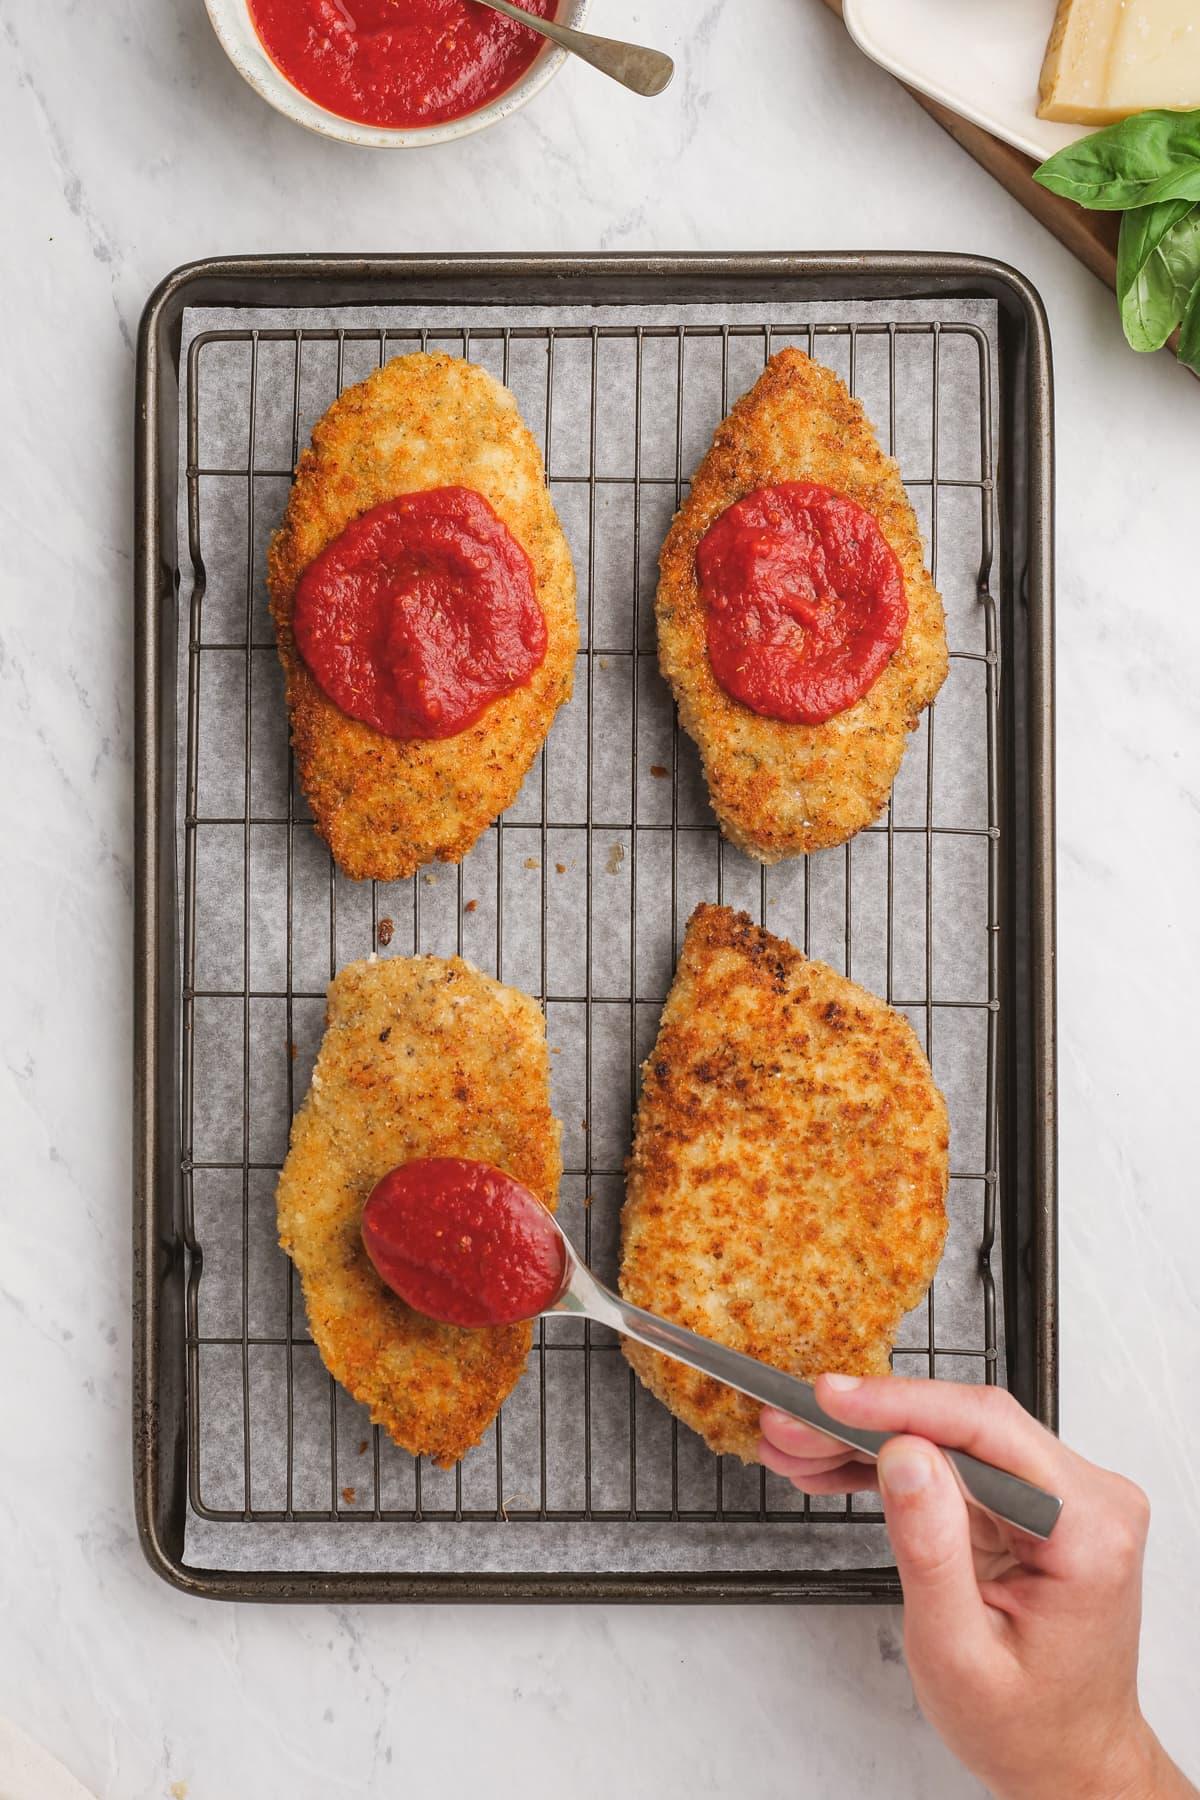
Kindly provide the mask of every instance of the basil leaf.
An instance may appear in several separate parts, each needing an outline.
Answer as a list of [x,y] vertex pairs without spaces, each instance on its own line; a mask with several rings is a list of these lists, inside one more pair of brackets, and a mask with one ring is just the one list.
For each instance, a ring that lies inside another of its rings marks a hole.
[[1117,295],[1120,302],[1132,286],[1135,278],[1167,232],[1191,211],[1192,202],[1176,199],[1127,211],[1121,219],[1116,280]]
[[[1135,351],[1154,351],[1162,346],[1183,317],[1191,292],[1200,278],[1200,207],[1189,207],[1186,202],[1165,202],[1127,214],[1122,221],[1118,263],[1118,297],[1125,336]],[[1172,218],[1173,211],[1182,205],[1183,213]]]
[[1200,374],[1200,278],[1192,291],[1183,316],[1178,354],[1179,360]]
[[1090,209],[1120,211],[1173,199],[1200,201],[1200,109],[1189,111],[1151,110],[1133,116],[1071,144],[1040,165],[1033,176],[1041,185]]

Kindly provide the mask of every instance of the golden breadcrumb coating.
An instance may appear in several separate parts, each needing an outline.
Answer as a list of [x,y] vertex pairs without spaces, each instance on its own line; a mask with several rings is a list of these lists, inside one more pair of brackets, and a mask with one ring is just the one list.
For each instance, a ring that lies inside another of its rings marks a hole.
[[483,1160],[511,1174],[554,1211],[561,1174],[560,1128],[551,1111],[545,1023],[537,1003],[459,960],[430,957],[352,962],[329,985],[326,1029],[308,1095],[296,1116],[277,1192],[278,1236],[300,1274],[312,1335],[328,1370],[404,1448],[448,1467],[478,1442],[524,1369],[533,1336],[530,1323],[471,1330],[435,1322],[413,1311],[380,1280],[363,1247],[360,1225],[363,1206],[374,1186],[391,1169],[416,1158],[444,1156]]
[[[861,405],[835,374],[791,347],[773,355],[762,376],[719,427],[662,548],[656,609],[660,666],[675,695],[683,726],[699,747],[717,820],[730,841],[765,864],[843,842],[877,818],[901,763],[906,737],[945,679],[948,663],[942,603],[925,568],[919,530],[895,463],[881,451]],[[760,487],[796,481],[817,482],[847,495],[872,514],[902,566],[909,612],[903,639],[878,681],[849,708],[818,726],[762,717],[726,693],[715,680],[707,652],[705,610],[696,572],[696,549],[705,532],[731,504]]]
[[[903,1017],[857,985],[726,907],[704,904],[692,915],[653,1053],[646,1063],[622,1218],[621,1291],[625,1298],[767,1363],[809,1379],[824,1371],[884,1375],[900,1320],[926,1294],[945,1244],[949,1132],[946,1106],[913,1031]],[[757,1461],[759,1405],[708,1377],[628,1341],[624,1353],[648,1388],[717,1452]]]
[[[548,492],[541,455],[509,391],[478,365],[441,353],[401,355],[340,396],[321,419],[298,465],[284,520],[268,551],[268,580],[299,775],[318,827],[347,876],[403,880],[429,860],[459,861],[491,821],[514,800],[559,708],[570,696],[579,637],[572,559]],[[548,633],[547,655],[527,684],[491,703],[474,725],[452,737],[435,740],[396,740],[345,714],[325,695],[297,651],[291,625],[296,586],[305,569],[354,518],[388,499],[441,486],[465,486],[483,495],[529,556]]]

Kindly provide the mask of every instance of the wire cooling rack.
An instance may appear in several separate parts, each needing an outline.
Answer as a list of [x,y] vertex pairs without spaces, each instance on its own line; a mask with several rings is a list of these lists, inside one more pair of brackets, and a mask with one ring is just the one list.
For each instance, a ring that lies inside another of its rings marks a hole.
[[[274,1181],[319,1035],[324,981],[355,956],[454,952],[538,995],[547,1015],[566,1150],[563,1222],[611,1279],[629,1115],[688,912],[700,897],[730,902],[879,991],[911,1017],[940,1075],[939,1052],[973,1068],[969,1129],[955,1134],[952,1204],[961,1253],[902,1334],[897,1366],[994,1383],[1000,1360],[996,1285],[999,980],[999,637],[992,593],[995,492],[992,345],[979,324],[948,319],[797,325],[767,317],[740,323],[276,329],[202,331],[189,342],[186,371],[186,487],[191,583],[183,681],[182,1112],[189,1499],[197,1516],[214,1521],[662,1521],[752,1523],[878,1519],[870,1501],[806,1502],[764,1472],[712,1457],[640,1389],[610,1332],[571,1320],[541,1323],[527,1375],[482,1445],[451,1474],[400,1454],[319,1367],[292,1267],[274,1244]],[[575,697],[516,803],[457,869],[431,868],[404,884],[346,883],[315,836],[286,751],[286,723],[263,589],[264,547],[312,420],[343,387],[394,355],[435,345],[484,363],[516,390],[543,446],[552,489],[576,547],[583,634]],[[922,517],[935,581],[951,504],[960,594],[950,603],[952,724],[944,735],[935,706],[908,749],[901,796],[857,841],[773,870],[757,867],[719,838],[655,663],[651,603],[656,550],[704,439],[772,352],[788,342],[836,365],[867,404]],[[963,964],[938,966],[942,926],[970,945]],[[952,460],[945,455],[947,394],[956,411]],[[956,817],[955,794],[981,802]]]

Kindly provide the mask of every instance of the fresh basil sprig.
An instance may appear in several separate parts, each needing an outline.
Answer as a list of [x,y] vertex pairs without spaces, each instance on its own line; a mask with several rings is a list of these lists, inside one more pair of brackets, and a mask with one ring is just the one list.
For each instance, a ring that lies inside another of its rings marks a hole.
[[1179,359],[1200,374],[1200,281],[1192,291],[1181,325],[1180,336]]
[[1122,218],[1118,253],[1117,294],[1126,339],[1136,350],[1153,351],[1162,347],[1183,318],[1190,296],[1200,282],[1200,207],[1185,201],[1169,201],[1127,212]]
[[1034,171],[1037,182],[1091,210],[1122,211],[1116,284],[1123,328],[1131,347],[1142,352],[1159,349],[1180,326],[1180,359],[1200,373],[1200,112],[1150,111],[1133,116],[1064,148]]
[[1040,166],[1034,177],[1044,186],[1092,210],[1122,211],[1173,199],[1200,201],[1200,109],[1186,112],[1159,110],[1141,112],[1067,146]]

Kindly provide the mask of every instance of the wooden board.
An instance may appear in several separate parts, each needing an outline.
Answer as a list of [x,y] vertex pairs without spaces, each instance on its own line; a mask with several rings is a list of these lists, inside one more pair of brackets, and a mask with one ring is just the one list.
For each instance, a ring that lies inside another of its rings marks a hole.
[[[1119,214],[1090,213],[1035,183],[1032,177],[1036,164],[1031,158],[930,98],[908,88],[914,100],[936,120],[948,134],[1013,195],[1034,216],[1106,284],[1115,288]],[[842,0],[824,0],[840,17]]]
[[[906,91],[932,118],[1089,269],[1115,291],[1120,214],[1090,212],[1033,181],[1034,160],[934,100],[907,86]],[[1179,331],[1174,332],[1164,348],[1173,353],[1179,349]],[[841,0],[825,0],[825,4],[841,17]],[[1200,371],[1180,364],[1199,380]]]

